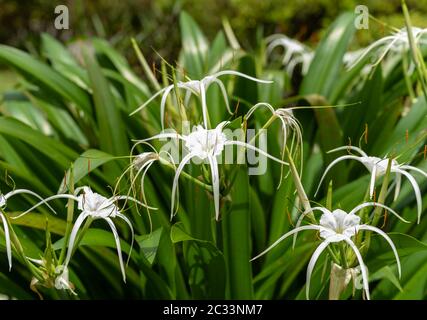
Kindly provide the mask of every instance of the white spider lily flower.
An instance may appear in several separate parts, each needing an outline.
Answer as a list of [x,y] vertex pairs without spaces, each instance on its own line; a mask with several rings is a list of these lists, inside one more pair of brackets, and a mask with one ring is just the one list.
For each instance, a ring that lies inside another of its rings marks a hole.
[[[283,134],[283,150],[285,150],[289,134],[289,131],[293,132],[291,147],[291,153],[293,152],[295,139],[296,137],[296,150],[298,150],[299,148],[301,164],[300,174],[302,174],[303,154],[303,142],[302,131],[301,126],[296,118],[293,114],[293,108],[282,108],[274,109],[271,105],[267,103],[262,102],[256,104],[249,110],[245,116],[245,119],[248,120],[255,111],[260,108],[263,107],[267,108],[271,113],[273,115],[277,117],[281,121]],[[279,184],[279,186],[281,185],[283,173],[283,165],[282,168],[282,172]]]
[[74,286],[69,280],[69,271],[67,266],[65,265],[60,265],[62,266],[57,266],[55,270],[56,275],[57,275],[54,281],[54,285],[57,290],[69,290],[73,295],[77,295],[77,294],[74,290]]
[[138,142],[144,142],[156,139],[160,139],[175,138],[183,141],[188,152],[183,158],[177,168],[173,182],[171,201],[171,220],[175,214],[175,199],[177,191],[179,178],[185,166],[191,159],[196,158],[208,161],[210,167],[212,178],[212,183],[216,220],[220,219],[219,218],[220,182],[217,157],[221,155],[226,146],[234,145],[253,150],[268,158],[285,165],[289,164],[281,160],[256,147],[242,141],[229,140],[223,132],[224,127],[230,123],[229,121],[223,121],[215,129],[207,129],[200,125],[196,126],[194,131],[187,135],[183,135],[176,133],[162,133],[146,139],[141,140]]
[[[356,64],[359,60],[359,59],[364,52],[365,49],[358,49],[358,50],[346,52],[343,57],[343,62],[345,69],[349,69]],[[366,65],[362,68],[361,73],[363,75],[368,75],[373,66],[371,65]]]
[[[157,210],[157,208],[150,207],[130,196],[115,196],[108,198],[92,191],[90,187],[84,186],[85,187],[80,187],[75,190],[75,195],[65,194],[59,194],[45,199],[26,212],[22,213],[24,214],[43,204],[55,199],[70,199],[76,201],[78,204],[78,208],[81,212],[77,218],[71,232],[69,240],[67,255],[64,263],[64,267],[68,267],[73,251],[78,232],[83,223],[87,218],[98,219],[102,219],[107,222],[114,236],[121,270],[123,277],[123,281],[126,282],[125,270],[122,255],[120,240],[117,230],[112,220],[114,218],[120,218],[128,225],[132,234],[131,250],[132,250],[134,239],[134,231],[131,222],[125,215],[121,213],[115,202],[119,200],[129,200],[153,210]],[[129,252],[129,257],[131,253]]]
[[[185,96],[185,105],[187,105],[192,93],[201,98],[203,119],[206,129],[208,121],[206,98],[207,91],[210,85],[214,83],[218,85],[221,91],[227,109],[230,114],[234,114],[230,108],[226,89],[222,81],[217,78],[226,75],[233,75],[242,77],[260,83],[272,83],[273,81],[257,79],[257,78],[249,76],[243,73],[231,70],[224,70],[207,76],[200,80],[180,81],[176,83],[176,87],[179,89],[183,89],[186,91]],[[159,95],[162,95],[160,107],[160,113],[162,129],[164,131],[164,117],[167,97],[175,87],[175,84],[170,84],[156,93],[141,106],[129,115],[133,115],[144,108]]]
[[[262,256],[278,245],[281,242],[290,236],[304,230],[314,230],[319,231],[320,238],[323,239],[319,246],[315,250],[310,260],[307,269],[306,296],[309,300],[309,293],[311,276],[315,265],[322,252],[326,249],[329,244],[343,241],[348,244],[355,254],[362,273],[363,286],[367,299],[370,299],[367,269],[363,261],[362,255],[356,245],[351,238],[357,235],[359,231],[363,230],[375,232],[382,236],[389,244],[394,254],[397,264],[399,277],[401,277],[401,269],[400,260],[395,246],[388,235],[378,228],[364,224],[360,224],[360,217],[354,214],[369,204],[365,203],[356,207],[348,213],[340,209],[333,210],[332,212],[325,208],[319,207],[315,209],[322,211],[323,213],[320,219],[319,225],[313,225],[299,226],[290,231],[282,236],[269,247],[251,260],[252,261]],[[389,207],[388,210],[392,211]]]
[[[355,160],[361,162],[368,170],[371,174],[370,187],[370,198],[372,199],[374,192],[375,183],[376,179],[386,174],[389,159],[386,157],[382,159],[378,157],[369,156],[360,148],[352,146],[344,146],[328,151],[328,153],[344,150],[353,150],[359,153],[361,156],[351,155],[347,155],[339,157],[329,164],[322,176],[315,194],[316,196],[326,175],[332,167],[341,161],[350,159],[351,160]],[[396,200],[400,193],[402,179],[402,175],[406,177],[412,185],[417,202],[418,224],[420,221],[422,210],[422,198],[419,186],[413,175],[407,171],[411,170],[421,174],[427,178],[427,173],[416,167],[408,165],[399,164],[396,160],[392,159],[390,172],[396,173],[395,181],[396,183],[394,198]]]
[[[4,195],[0,191],[0,208],[2,211],[0,211],[0,217],[3,223],[4,233],[5,234],[6,250],[9,266],[10,271],[12,267],[12,253],[10,235],[9,227],[5,216],[2,212],[7,205],[7,201],[12,197],[19,194],[28,194],[33,196],[41,200],[44,200],[41,196],[34,192],[26,189],[16,189]],[[55,210],[49,206],[50,209],[56,214]]]
[[271,54],[274,49],[278,47],[283,47],[284,53],[282,60],[282,64],[287,67],[285,68],[290,77],[292,76],[295,68],[299,63],[303,66],[301,72],[304,76],[308,71],[308,69],[314,56],[314,52],[308,47],[296,40],[290,38],[284,35],[278,34],[268,37],[266,40],[268,44],[267,49],[267,54]]
[[[395,32],[376,41],[366,48],[362,53],[348,68],[352,68],[356,65],[367,56],[375,52],[379,52],[379,57],[373,65],[374,66],[381,62],[386,55],[390,52],[400,54],[404,51],[406,51],[410,48],[409,37],[406,27]],[[427,29],[423,29],[415,27],[412,27],[411,31],[416,45],[423,45],[427,44],[427,40],[422,37],[427,34]]]

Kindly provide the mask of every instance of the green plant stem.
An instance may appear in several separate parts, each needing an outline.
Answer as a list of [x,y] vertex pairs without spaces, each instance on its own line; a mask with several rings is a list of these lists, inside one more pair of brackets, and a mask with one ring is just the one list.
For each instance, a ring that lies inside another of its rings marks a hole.
[[9,227],[10,240],[18,255],[18,257],[21,261],[29,270],[33,275],[35,277],[40,281],[44,281],[42,274],[42,272],[30,262],[27,258],[25,254],[22,246],[14,230],[11,225],[7,215],[3,213],[3,210],[2,212],[6,220]]
[[[182,171],[180,175],[191,181],[201,187],[210,192],[214,191],[213,190],[212,186],[209,185],[204,183],[198,179],[192,176],[184,171]],[[161,158],[159,158],[159,161],[164,165],[174,170],[176,169],[175,166],[168,161]]]
[[346,245],[342,242],[339,243],[339,248],[342,261],[343,267],[346,269],[348,269],[348,265],[346,257],[345,246]]
[[426,100],[427,102],[427,71],[422,54],[421,53],[415,42],[412,31],[412,26],[408,9],[405,0],[402,0],[402,8],[405,20],[405,24],[407,29],[408,38],[414,62],[416,66],[417,71],[421,85]]
[[[74,214],[74,200],[70,199],[68,201],[67,211],[66,230],[65,229],[64,243],[61,249],[60,256],[58,262],[59,265],[63,265],[62,264],[64,260],[72,227],[73,218]],[[69,172],[70,172],[70,185],[69,189],[71,194],[74,194],[74,177],[73,168],[72,166]]]

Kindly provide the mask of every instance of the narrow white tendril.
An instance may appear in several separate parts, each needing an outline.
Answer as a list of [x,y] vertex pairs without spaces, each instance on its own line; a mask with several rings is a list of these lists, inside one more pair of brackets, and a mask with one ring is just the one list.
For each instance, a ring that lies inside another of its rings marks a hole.
[[5,236],[6,250],[8,261],[9,267],[9,271],[11,271],[12,267],[12,253],[10,236],[9,232],[9,228],[8,223],[5,216],[0,212],[0,217],[3,223],[4,232]]

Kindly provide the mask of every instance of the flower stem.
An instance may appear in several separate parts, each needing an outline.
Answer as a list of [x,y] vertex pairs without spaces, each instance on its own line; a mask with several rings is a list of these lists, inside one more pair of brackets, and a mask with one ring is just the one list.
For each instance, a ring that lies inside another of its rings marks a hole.
[[[213,190],[212,186],[209,185],[204,183],[198,179],[192,176],[184,171],[181,172],[181,176],[182,176],[198,185],[199,186],[210,192],[214,191]],[[160,157],[159,160],[162,164],[174,170],[176,169],[175,166],[168,161]]]
[[[67,247],[72,227],[73,218],[74,212],[74,200],[70,199],[68,201],[67,210],[66,231],[65,229],[64,243],[61,249],[60,258],[59,256],[58,264],[62,266],[63,260],[64,262]],[[70,184],[69,189],[71,194],[74,194],[74,175],[73,168],[72,166],[69,172],[70,172]]]

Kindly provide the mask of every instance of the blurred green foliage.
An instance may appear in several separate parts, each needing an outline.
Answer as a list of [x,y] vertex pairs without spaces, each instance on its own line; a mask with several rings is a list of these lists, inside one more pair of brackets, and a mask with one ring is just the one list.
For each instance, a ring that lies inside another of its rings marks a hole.
[[[344,10],[353,10],[358,5],[367,5],[371,14],[382,21],[398,28],[404,27],[404,23],[400,7],[400,0],[291,0],[221,0],[211,1],[189,0],[128,0],[124,1],[108,0],[68,0],[54,1],[44,0],[26,1],[0,0],[0,21],[2,26],[8,26],[0,29],[0,43],[26,48],[34,53],[39,41],[39,32],[48,32],[60,40],[65,41],[97,36],[108,38],[113,45],[124,53],[133,63],[135,59],[129,41],[129,36],[135,37],[137,41],[144,42],[145,53],[151,61],[160,61],[159,54],[169,61],[176,61],[180,42],[178,28],[178,13],[183,9],[193,16],[211,40],[219,29],[221,29],[223,16],[228,18],[234,31],[244,46],[249,47],[256,42],[256,30],[261,27],[265,35],[278,32],[287,34],[300,40],[317,43],[323,30]],[[414,25],[427,28],[427,21],[423,18],[427,13],[427,0],[408,0]],[[56,30],[53,24],[55,16],[54,7],[60,4],[68,5],[70,15],[70,30]],[[365,46],[377,34],[382,35],[385,31],[381,25],[372,21],[369,32],[359,32],[357,36],[360,44]]]

